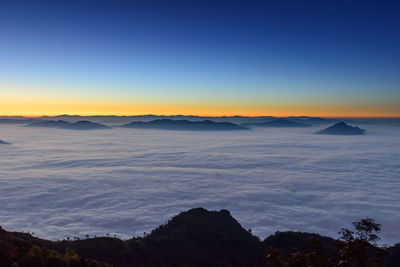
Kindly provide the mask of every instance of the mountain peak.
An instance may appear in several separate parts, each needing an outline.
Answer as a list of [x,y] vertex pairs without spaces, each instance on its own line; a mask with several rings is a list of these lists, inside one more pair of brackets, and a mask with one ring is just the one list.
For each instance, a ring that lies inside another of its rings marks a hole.
[[361,135],[365,133],[367,131],[365,130],[355,126],[351,126],[344,122],[339,122],[329,127],[318,132],[317,133],[317,134],[336,135]]

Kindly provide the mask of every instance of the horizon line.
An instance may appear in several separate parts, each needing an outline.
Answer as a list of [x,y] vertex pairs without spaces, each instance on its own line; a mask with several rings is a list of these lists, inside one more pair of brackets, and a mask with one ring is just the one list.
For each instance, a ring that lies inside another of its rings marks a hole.
[[400,116],[337,116],[339,117],[333,116],[322,116],[300,115],[279,116],[269,115],[258,115],[254,116],[238,115],[240,114],[234,115],[219,115],[221,116],[213,115],[194,115],[176,114],[172,115],[158,114],[147,114],[117,115],[113,114],[103,115],[96,114],[90,115],[68,114],[50,115],[42,114],[44,115],[10,115],[0,114],[0,117],[15,117],[30,118],[53,117],[67,116],[74,117],[138,117],[142,116],[173,117],[178,116],[193,117],[206,118],[204,117],[215,118],[221,118],[225,117],[229,118],[236,117],[246,117],[250,118],[267,117],[283,118],[296,117],[294,118],[305,117],[315,118],[318,117],[322,118],[339,119],[400,119]]

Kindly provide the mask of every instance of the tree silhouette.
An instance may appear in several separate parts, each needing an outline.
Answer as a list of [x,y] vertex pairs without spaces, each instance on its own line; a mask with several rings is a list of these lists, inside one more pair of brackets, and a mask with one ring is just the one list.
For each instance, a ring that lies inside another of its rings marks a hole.
[[381,224],[375,223],[373,219],[369,218],[365,218],[351,224],[355,227],[355,231],[344,228],[339,232],[340,236],[340,241],[336,243],[339,251],[340,261],[339,266],[378,266],[385,251],[381,248],[376,247],[376,242],[380,239],[377,234],[381,231]]
[[381,228],[381,224],[376,223],[375,224],[374,219],[369,218],[365,218],[357,222],[353,222],[352,224],[354,227],[356,231],[355,232],[345,228],[342,228],[339,234],[341,234],[341,240],[348,242],[358,240],[366,242],[371,243],[371,242],[375,244],[380,238],[377,234],[380,232]]
[[282,250],[270,247],[266,251],[267,266],[279,267],[306,266],[310,266],[321,267],[325,266],[344,267],[375,267],[382,266],[383,257],[387,254],[387,250],[379,247],[374,243],[380,239],[377,234],[381,231],[381,225],[368,217],[352,223],[354,230],[350,230],[345,228],[341,229],[340,233],[340,240],[335,241],[335,249],[337,253],[332,254],[328,254],[322,245],[321,239],[309,238],[307,248],[302,250],[293,247],[291,253],[283,253]]

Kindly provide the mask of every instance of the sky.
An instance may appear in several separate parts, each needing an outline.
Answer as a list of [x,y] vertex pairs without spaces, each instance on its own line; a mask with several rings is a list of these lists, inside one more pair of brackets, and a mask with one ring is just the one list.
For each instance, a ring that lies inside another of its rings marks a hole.
[[66,114],[101,115],[175,114],[217,116],[224,115],[243,115],[247,116],[270,115],[278,116],[301,115],[333,117],[400,117],[400,4],[392,1],[198,1],[6,1],[0,1],[0,114],[33,116]]

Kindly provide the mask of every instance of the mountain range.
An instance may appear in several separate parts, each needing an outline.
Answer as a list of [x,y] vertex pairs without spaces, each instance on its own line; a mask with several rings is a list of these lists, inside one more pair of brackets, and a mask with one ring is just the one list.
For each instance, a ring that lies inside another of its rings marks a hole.
[[75,122],[73,123],[61,120],[54,121],[50,120],[46,121],[36,121],[25,126],[28,127],[37,127],[56,128],[61,129],[82,130],[87,130],[104,129],[108,128],[108,127],[102,124],[90,122],[91,121],[81,121]]
[[129,128],[152,129],[175,130],[187,130],[191,131],[212,130],[248,130],[248,128],[243,126],[239,126],[239,125],[228,122],[216,122],[208,120],[198,121],[181,120],[161,119],[151,121],[147,122],[138,121],[123,125],[121,127]]
[[266,122],[258,123],[247,124],[245,125],[250,125],[256,127],[307,127],[312,126],[309,124],[301,123],[293,121],[286,119],[279,119],[275,120]]

